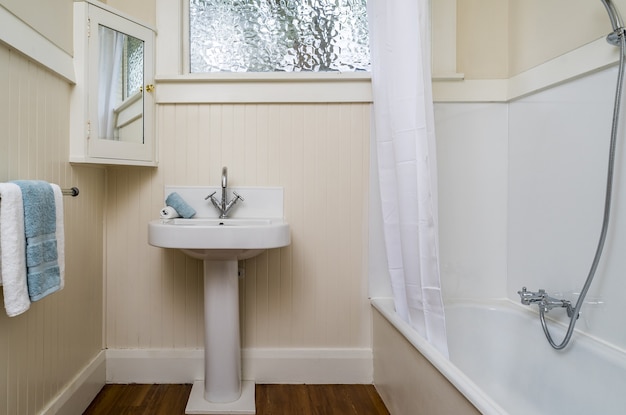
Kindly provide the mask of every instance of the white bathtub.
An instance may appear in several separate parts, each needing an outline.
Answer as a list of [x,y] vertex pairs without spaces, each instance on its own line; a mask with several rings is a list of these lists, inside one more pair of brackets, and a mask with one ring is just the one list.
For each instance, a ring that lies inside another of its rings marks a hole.
[[[481,413],[486,415],[499,414],[517,415],[562,413],[567,414],[626,414],[626,354],[590,337],[577,333],[568,347],[562,351],[553,350],[545,339],[536,313],[527,308],[508,301],[485,303],[469,302],[446,304],[446,317],[450,360],[446,359],[397,316],[390,301],[376,299],[371,302],[384,318],[403,336]],[[393,382],[386,381],[381,396],[394,400],[395,392],[389,389]],[[554,338],[560,340],[561,332],[554,330]],[[396,403],[386,402],[388,406],[399,408]],[[375,350],[374,355],[383,359],[382,354]],[[430,403],[433,413],[441,413]]]

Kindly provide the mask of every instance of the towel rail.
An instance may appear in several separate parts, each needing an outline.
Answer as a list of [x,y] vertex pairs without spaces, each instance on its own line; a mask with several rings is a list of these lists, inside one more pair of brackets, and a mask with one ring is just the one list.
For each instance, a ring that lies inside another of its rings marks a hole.
[[63,189],[62,190],[62,194],[65,196],[70,196],[75,197],[79,195],[79,189],[76,187],[71,187],[73,188]]
[[75,197],[79,195],[79,189],[76,187],[73,187],[69,188],[61,189],[61,191],[64,196],[70,196]]

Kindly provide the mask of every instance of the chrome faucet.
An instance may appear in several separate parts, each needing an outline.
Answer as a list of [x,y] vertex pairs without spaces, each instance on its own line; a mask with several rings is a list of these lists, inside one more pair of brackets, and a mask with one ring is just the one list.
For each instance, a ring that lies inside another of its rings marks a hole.
[[222,169],[221,192],[221,200],[219,200],[215,197],[216,191],[205,197],[205,200],[210,200],[215,207],[219,210],[220,214],[219,218],[223,219],[227,218],[230,211],[238,200],[245,201],[240,195],[233,191],[235,197],[227,203],[227,167],[224,166]]
[[573,316],[574,309],[569,300],[562,300],[549,296],[545,291],[545,289],[540,289],[536,292],[528,291],[526,287],[523,287],[521,291],[518,291],[522,304],[526,305],[537,304],[541,311],[547,312],[556,307],[566,308],[569,317]]

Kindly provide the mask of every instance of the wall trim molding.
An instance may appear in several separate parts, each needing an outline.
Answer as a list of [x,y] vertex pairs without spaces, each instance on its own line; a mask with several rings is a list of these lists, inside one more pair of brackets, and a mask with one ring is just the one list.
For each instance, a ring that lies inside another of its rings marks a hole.
[[73,85],[75,80],[73,57],[23,21],[14,15],[4,7],[0,6],[0,41],[11,47],[47,68],[60,76]]
[[[308,74],[304,73],[286,74],[218,74],[161,75],[156,77],[156,99],[158,104],[192,103],[267,103],[330,102],[372,102],[371,73]],[[519,74],[506,79],[486,79],[464,80],[462,75],[433,78],[433,96],[435,102],[509,102],[548,88],[609,67],[619,61],[619,49],[610,45],[602,38],[598,39]]]
[[155,91],[157,104],[173,104],[182,103],[193,104],[216,103],[299,103],[336,102],[340,103],[357,102],[372,102],[371,76],[370,72],[356,72],[354,73],[225,73],[174,75],[156,75],[155,80],[157,85]]
[[86,409],[100,391],[105,384],[106,374],[105,355],[105,351],[100,351],[92,361],[90,362],[80,371],[76,375],[45,408],[41,411],[40,415],[71,415],[81,413]]
[[463,80],[433,80],[433,94],[435,102],[509,102],[557,85],[606,68],[617,63],[619,59],[619,49],[608,44],[603,37],[512,77],[507,79]]
[[[258,383],[300,383],[317,384],[336,383],[343,384],[371,384],[373,380],[373,359],[372,350],[368,348],[333,348],[311,349],[285,348],[257,348],[242,350],[243,380],[252,380]],[[202,349],[107,349],[106,354],[106,383],[190,383],[204,378],[204,354]]]

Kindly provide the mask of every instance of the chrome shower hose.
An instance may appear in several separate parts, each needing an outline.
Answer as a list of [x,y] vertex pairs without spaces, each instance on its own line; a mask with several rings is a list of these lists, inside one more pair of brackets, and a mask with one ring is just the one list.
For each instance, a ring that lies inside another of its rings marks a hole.
[[600,260],[606,239],[610,217],[615,158],[617,137],[623,86],[624,70],[624,55],[626,52],[626,46],[625,29],[621,27],[611,33],[616,35],[619,42],[620,53],[619,66],[612,122],[605,196],[603,219],[600,237],[591,267],[572,313],[570,317],[570,321],[566,333],[562,342],[557,344],[553,339],[551,335],[545,319],[545,311],[540,307],[539,313],[542,327],[548,341],[552,347],[558,350],[562,349],[567,346],[570,340],[583,303],[596,273]]

